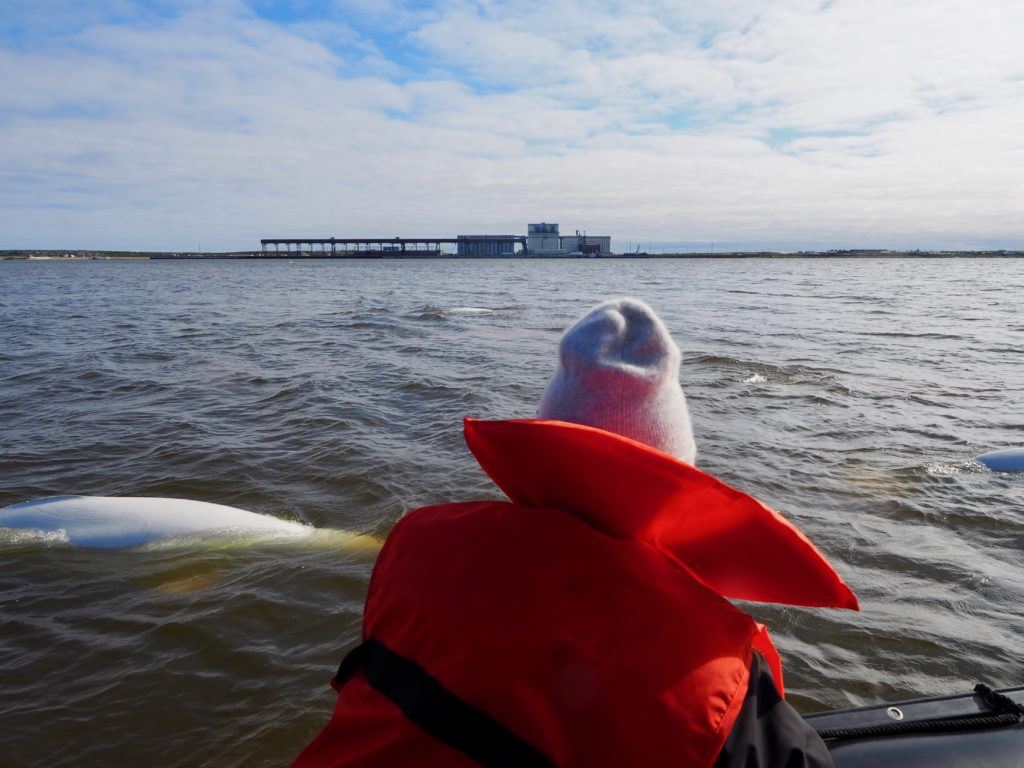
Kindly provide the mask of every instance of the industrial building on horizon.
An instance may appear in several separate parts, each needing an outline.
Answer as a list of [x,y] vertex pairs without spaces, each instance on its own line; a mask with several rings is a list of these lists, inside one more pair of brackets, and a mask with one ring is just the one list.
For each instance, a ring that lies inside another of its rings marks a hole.
[[605,256],[611,253],[611,236],[591,236],[576,230],[575,235],[560,235],[558,223],[537,223],[528,225],[528,232],[526,240],[526,250],[528,255],[547,256]]
[[457,240],[457,255],[467,257],[506,257],[516,255],[515,246],[518,242],[523,244],[523,249],[518,255],[540,257],[607,256],[611,254],[611,236],[590,236],[577,230],[575,235],[560,235],[558,223],[529,223],[526,238],[512,235],[458,235]]

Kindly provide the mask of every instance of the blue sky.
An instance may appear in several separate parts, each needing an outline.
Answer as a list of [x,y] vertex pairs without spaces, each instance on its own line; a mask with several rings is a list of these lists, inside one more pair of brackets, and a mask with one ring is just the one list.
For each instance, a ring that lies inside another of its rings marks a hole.
[[617,245],[799,249],[821,247],[1024,248],[1024,5],[1014,0],[800,0],[469,2],[198,0],[179,2],[0,0],[0,248],[42,247],[250,249],[263,237],[437,235],[522,232],[529,220],[559,221],[564,229],[613,234]]

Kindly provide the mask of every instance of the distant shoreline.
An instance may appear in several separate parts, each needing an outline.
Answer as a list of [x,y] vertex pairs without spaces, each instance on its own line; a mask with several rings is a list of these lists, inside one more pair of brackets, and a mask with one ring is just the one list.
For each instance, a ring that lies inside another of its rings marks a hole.
[[454,254],[430,255],[408,254],[403,256],[400,252],[358,252],[354,253],[282,252],[241,251],[208,253],[172,252],[25,249],[21,250],[0,250],[0,260],[78,261],[95,260],[329,260],[503,260],[513,259],[530,260],[570,259],[579,260],[642,259],[735,259],[768,258],[777,259],[820,258],[1023,258],[1024,250],[971,250],[953,251],[850,249],[838,250],[786,252],[764,251],[643,253],[608,254],[598,257],[566,256],[534,256],[518,254],[510,256],[465,257]]

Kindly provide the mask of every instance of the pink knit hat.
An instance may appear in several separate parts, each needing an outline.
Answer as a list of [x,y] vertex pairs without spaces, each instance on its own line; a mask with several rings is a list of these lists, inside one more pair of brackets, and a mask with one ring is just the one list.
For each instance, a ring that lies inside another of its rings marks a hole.
[[679,379],[681,353],[661,320],[648,305],[638,299],[622,298],[605,302],[595,307],[565,333],[560,343],[560,365],[545,393],[538,411],[538,418],[565,421],[594,427],[626,436],[693,464],[697,454],[688,410]]

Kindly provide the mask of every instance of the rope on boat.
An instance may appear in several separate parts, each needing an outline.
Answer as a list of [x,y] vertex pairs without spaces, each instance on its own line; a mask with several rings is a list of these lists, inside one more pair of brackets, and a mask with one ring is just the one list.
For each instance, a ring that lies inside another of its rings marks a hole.
[[994,712],[958,717],[941,718],[929,720],[898,722],[875,726],[830,729],[828,728],[818,729],[818,733],[825,741],[838,741],[862,738],[911,734],[961,732],[1010,726],[1021,723],[1024,718],[1024,707],[1003,694],[994,691],[986,685],[979,683],[974,687],[974,693]]

